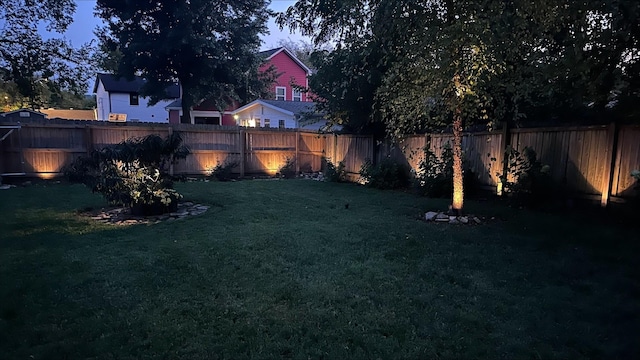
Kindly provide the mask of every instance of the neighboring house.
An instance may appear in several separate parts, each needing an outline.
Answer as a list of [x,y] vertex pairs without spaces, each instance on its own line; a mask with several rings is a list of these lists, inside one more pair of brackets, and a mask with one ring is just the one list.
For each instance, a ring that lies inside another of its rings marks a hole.
[[238,125],[248,127],[283,128],[298,128],[310,130],[317,130],[326,125],[326,121],[316,112],[315,103],[311,102],[272,100],[266,100],[260,99],[252,102],[233,111],[233,118],[236,119]]
[[3,120],[12,122],[16,122],[30,120],[46,120],[46,115],[40,112],[29,109],[19,109],[17,110],[11,111],[0,114]]
[[97,120],[97,113],[96,109],[90,110],[64,109],[56,109],[51,108],[47,109],[40,109],[40,112],[46,115],[48,119],[57,119],[55,118],[70,120]]
[[[232,112],[238,105],[228,107],[225,111],[220,112],[210,99],[202,102],[198,105],[193,107],[191,111],[191,124],[201,124],[220,125],[235,126],[236,124],[232,116]],[[165,108],[169,115],[169,123],[173,124],[177,124],[181,122],[182,110],[182,99],[177,99],[165,107]]]
[[[311,70],[298,59],[288,50],[284,47],[263,51],[258,54],[266,61],[259,69],[259,71],[265,71],[273,66],[278,78],[272,86],[272,90],[273,98],[267,100],[276,100],[286,102],[309,102],[308,94],[302,92],[298,87],[308,87],[308,76],[311,75]],[[229,107],[223,111],[219,111],[210,101],[204,101],[191,109],[191,124],[208,124],[233,126],[241,124],[236,121],[232,115],[236,114],[235,109],[239,107],[237,103]],[[177,99],[165,107],[169,114],[168,118],[170,123],[180,123],[182,112],[180,99]],[[294,122],[292,117],[289,123]],[[278,126],[271,125],[273,128]]]
[[260,71],[266,71],[270,66],[274,67],[277,78],[273,88],[274,100],[293,101],[312,101],[308,98],[308,94],[300,91],[299,87],[308,88],[308,78],[311,74],[311,71],[303,62],[296,58],[294,54],[284,47],[277,48],[261,52],[258,54],[265,59],[265,64],[260,67]]
[[96,95],[97,105],[97,120],[113,120],[118,119],[122,121],[124,116],[126,121],[155,122],[169,123],[169,117],[165,108],[174,101],[180,98],[180,89],[178,84],[173,84],[167,88],[168,99],[159,101],[157,104],[148,107],[149,99],[139,95],[140,90],[145,81],[142,77],[136,77],[130,81],[124,78],[119,78],[110,74],[98,74],[96,80],[93,91]]

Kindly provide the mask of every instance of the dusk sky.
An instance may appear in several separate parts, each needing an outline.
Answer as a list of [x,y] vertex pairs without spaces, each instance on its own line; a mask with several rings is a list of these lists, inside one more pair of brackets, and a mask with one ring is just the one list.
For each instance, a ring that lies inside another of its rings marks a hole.
[[[68,39],[76,46],[89,42],[95,38],[93,32],[96,27],[102,23],[101,19],[94,16],[94,8],[97,0],[76,0],[77,7],[73,22],[64,35]],[[270,34],[262,37],[263,43],[261,47],[262,50],[269,49],[276,47],[279,40],[284,39],[290,39],[294,41],[304,40],[308,41],[309,39],[298,34],[292,33],[286,28],[281,32],[273,19],[271,19],[268,24]],[[289,0],[272,0],[270,7],[272,10],[280,12],[285,10],[296,2]]]

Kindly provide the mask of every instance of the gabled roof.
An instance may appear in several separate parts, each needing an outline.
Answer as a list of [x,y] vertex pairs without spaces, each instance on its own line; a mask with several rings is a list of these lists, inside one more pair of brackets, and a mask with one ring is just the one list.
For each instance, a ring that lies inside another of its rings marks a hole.
[[[102,82],[103,85],[106,91],[118,93],[138,93],[146,81],[143,77],[135,76],[133,80],[128,80],[123,77],[118,77],[112,74],[98,73],[95,85],[93,90],[94,94],[97,90],[98,82]],[[166,88],[168,98],[178,98],[180,95],[180,89],[178,84],[172,84]]]
[[263,51],[258,53],[258,56],[262,57],[266,60],[269,60],[274,57],[279,53],[284,52],[297,64],[304,69],[307,74],[311,74],[312,72],[310,68],[309,68],[301,61],[289,50],[285,47],[282,47]]
[[22,109],[19,109],[2,113],[0,113],[0,115],[4,116],[16,113],[25,112],[29,112],[34,114],[46,116],[44,113],[30,109],[24,108],[20,108]]
[[257,105],[261,105],[273,109],[271,110],[279,111],[285,114],[293,116],[297,116],[306,113],[316,113],[315,103],[311,102],[294,101],[272,100],[259,99],[252,102],[233,111],[233,114],[236,114],[249,108]]
[[60,109],[41,109],[40,111],[48,117],[49,119],[58,118],[70,120],[95,120],[97,119],[95,110]]

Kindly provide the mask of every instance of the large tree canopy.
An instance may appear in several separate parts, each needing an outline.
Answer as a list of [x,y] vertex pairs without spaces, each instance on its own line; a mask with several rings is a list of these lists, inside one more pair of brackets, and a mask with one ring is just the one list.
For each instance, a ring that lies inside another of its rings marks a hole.
[[[312,37],[318,43],[329,40],[337,42],[337,51],[358,56],[367,45],[375,47],[379,61],[372,67],[381,73],[381,80],[374,92],[374,100],[371,107],[372,121],[378,113],[391,134],[398,136],[435,127],[452,126],[454,133],[454,176],[461,183],[453,188],[460,199],[454,199],[454,208],[462,208],[460,137],[463,126],[479,121],[490,125],[499,122],[517,123],[527,120],[573,120],[576,115],[583,119],[585,114],[615,113],[620,117],[631,117],[638,112],[628,105],[640,99],[640,42],[640,2],[614,0],[556,1],[441,0],[425,1],[400,0],[300,0],[277,18],[279,22]],[[318,64],[318,73],[335,66],[330,55],[324,65]],[[370,78],[373,71],[363,71],[358,75],[362,79]],[[339,98],[327,97],[325,101],[340,106]],[[367,89],[363,99],[372,91]]]
[[74,49],[70,43],[63,38],[52,37],[45,40],[38,29],[44,27],[51,35],[64,33],[71,21],[76,4],[71,0],[47,0],[39,1],[17,0],[0,0],[0,73],[2,84],[2,98],[12,106],[37,108],[50,104],[51,93],[54,97],[64,91],[69,91],[79,94],[84,93],[89,75],[87,68],[88,47]]
[[112,52],[117,49],[119,58],[117,74],[130,78],[135,74],[141,74],[147,81],[140,95],[149,96],[153,104],[166,96],[164,90],[167,84],[178,80],[182,87],[183,122],[189,118],[190,108],[205,99],[212,99],[221,110],[232,100],[247,101],[265,95],[265,80],[257,71],[261,61],[257,54],[260,43],[259,35],[267,32],[266,23],[271,13],[267,8],[268,0],[221,0],[217,1],[203,0],[97,0],[97,14],[106,21],[108,33],[100,37],[104,47]]

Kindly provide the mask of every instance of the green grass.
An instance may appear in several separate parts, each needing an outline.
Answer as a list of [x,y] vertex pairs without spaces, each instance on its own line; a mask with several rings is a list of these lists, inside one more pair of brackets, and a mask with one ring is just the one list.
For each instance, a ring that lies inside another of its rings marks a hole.
[[467,227],[425,223],[416,219],[422,211],[446,208],[447,201],[417,198],[405,193],[377,191],[353,185],[291,180],[177,184],[185,199],[212,206],[205,215],[157,224],[120,227],[101,225],[77,216],[77,209],[104,206],[103,200],[79,185],[41,185],[0,191],[0,359],[141,359],[145,358],[190,359],[402,359],[443,359],[482,358],[526,359],[639,358],[640,283],[636,264],[638,253],[638,229],[600,224],[574,215],[565,220],[558,215],[515,210],[498,204],[466,202],[467,211],[498,219],[481,226]]

